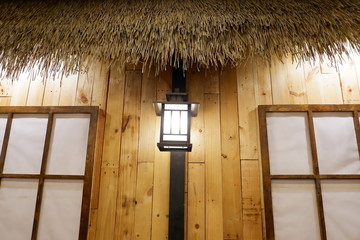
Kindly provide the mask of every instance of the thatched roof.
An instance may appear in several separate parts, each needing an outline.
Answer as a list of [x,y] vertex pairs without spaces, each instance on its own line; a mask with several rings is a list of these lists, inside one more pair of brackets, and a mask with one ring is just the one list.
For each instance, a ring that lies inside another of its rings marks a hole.
[[124,57],[128,62],[142,61],[161,68],[172,63],[173,56],[184,59],[184,64],[198,64],[206,67],[238,63],[250,56],[259,56],[266,59],[274,54],[281,56],[292,54],[299,59],[306,59],[325,54],[331,58],[347,51],[344,46],[349,43],[353,49],[360,51],[360,0],[181,0],[135,0],[131,1],[113,0],[62,1],[48,0],[38,1],[32,0],[12,1],[1,0],[0,5],[0,64],[8,75],[21,71],[25,66],[37,64],[46,69],[52,64],[50,71],[60,70],[67,72],[77,70],[80,62],[90,55],[102,60],[113,60]]

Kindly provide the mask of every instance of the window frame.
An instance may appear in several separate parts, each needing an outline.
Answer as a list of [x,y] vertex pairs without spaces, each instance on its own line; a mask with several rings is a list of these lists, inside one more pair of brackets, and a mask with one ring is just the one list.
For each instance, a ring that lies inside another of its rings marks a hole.
[[[359,119],[360,105],[345,104],[343,105],[259,105],[258,109],[259,117],[260,144],[261,150],[262,166],[263,188],[264,202],[265,218],[266,238],[269,240],[274,240],[275,238],[272,199],[271,181],[279,179],[286,180],[314,180],[316,194],[316,198],[320,231],[320,236],[322,240],[327,240],[326,232],[321,182],[322,179],[340,180],[343,179],[360,179],[360,174],[319,174],[319,168],[314,127],[313,114],[315,112],[350,112],[352,113],[359,156],[360,156],[360,126]],[[313,174],[293,175],[286,174],[276,175],[272,175],[270,171],[269,146],[268,141],[266,114],[274,112],[302,112],[307,114],[308,128],[310,139],[310,144],[312,161]]]
[[[75,106],[53,107],[47,107],[40,106],[36,107],[0,107],[0,114],[7,114],[7,122],[0,157],[0,188],[2,178],[23,179],[39,179],[38,184],[37,193],[33,223],[32,234],[31,239],[36,240],[38,231],[40,217],[40,213],[44,184],[44,179],[71,180],[83,180],[83,186],[81,210],[80,220],[79,239],[83,240],[87,239],[91,196],[93,171],[94,165],[95,146],[96,138],[99,107],[95,106]],[[46,174],[46,169],[50,145],[50,141],[53,127],[54,114],[89,114],[90,118],[85,166],[85,172],[81,175],[62,175]],[[3,173],[5,163],[6,153],[9,141],[13,116],[16,114],[48,114],[48,119],[40,171],[40,174],[9,174]]]

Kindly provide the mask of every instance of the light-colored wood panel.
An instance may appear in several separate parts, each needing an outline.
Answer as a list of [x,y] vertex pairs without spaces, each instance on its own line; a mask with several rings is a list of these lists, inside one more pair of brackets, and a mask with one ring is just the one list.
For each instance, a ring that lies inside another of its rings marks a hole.
[[106,95],[107,91],[107,84],[109,76],[109,68],[107,67],[107,63],[99,62],[95,62],[93,67],[94,77],[94,81],[92,90],[91,105],[92,106],[99,106],[100,109],[105,109],[104,95]]
[[12,96],[11,98],[12,93],[12,89],[13,87],[11,79],[1,79],[0,82],[0,106],[9,106],[11,103]]
[[273,57],[270,70],[272,87],[273,93],[273,103],[276,104],[286,104],[290,103],[290,98],[287,80],[288,74],[288,70],[285,62],[280,61],[277,57]]
[[76,101],[75,105],[80,106],[90,106],[92,97],[94,83],[96,76],[99,71],[99,65],[101,68],[101,64],[97,61],[90,57],[88,58],[87,58],[85,62],[82,70],[79,74],[77,89],[76,97]]
[[189,163],[188,167],[187,204],[187,211],[188,215],[187,220],[187,240],[205,240],[205,165],[202,163]]
[[29,89],[28,95],[26,103],[27,106],[41,106],[43,101],[45,85],[46,85],[46,82],[39,74],[35,79],[31,80],[30,84]]
[[96,229],[97,215],[98,209],[91,209],[90,212],[90,217],[88,229],[88,233],[87,240],[94,240],[96,236]]
[[59,102],[59,106],[74,106],[75,104],[76,92],[79,74],[72,74],[68,76],[64,76],[61,81],[60,97]]
[[116,239],[120,239],[122,240],[134,238],[135,199],[136,189],[137,163],[138,157],[139,125],[140,113],[141,89],[142,75],[140,71],[126,71],[126,83],[124,101],[124,107],[122,129],[121,147],[118,192],[117,217],[116,228],[117,232]]
[[205,83],[204,82],[208,80],[205,77],[205,73],[204,69],[199,72],[196,68],[192,68],[187,74],[187,82],[189,98],[189,101],[194,102],[199,102],[200,106],[199,111],[197,117],[193,117],[191,120],[191,142],[193,145],[192,151],[188,155],[188,162],[204,162],[204,116],[203,112],[204,106],[203,108],[204,96],[204,87]]
[[205,94],[204,109],[205,135],[205,164],[206,186],[206,238],[210,240],[212,239],[217,240],[223,238],[223,216],[222,185],[221,156],[220,117],[219,94]]
[[142,91],[141,96],[141,109],[140,126],[139,145],[139,149],[138,162],[154,162],[154,149],[156,148],[156,144],[159,139],[155,137],[157,136],[154,129],[156,129],[155,125],[157,116],[156,115],[152,104],[156,99],[156,84],[159,78],[155,76],[155,70],[151,69],[146,71],[143,75]]
[[[288,89],[287,89],[289,97],[289,102],[287,103],[294,104],[306,104],[307,102],[305,79],[302,65],[301,63],[293,62],[290,57],[285,60],[286,62],[287,74],[286,78]],[[285,68],[284,71],[286,70]]]
[[118,174],[120,151],[120,147],[121,131],[123,110],[125,75],[124,68],[120,69],[114,64],[110,72],[109,85],[109,89],[107,98],[106,115],[105,131],[103,152],[102,169],[109,169],[109,171],[102,171],[100,185],[100,192],[96,232],[96,239],[114,239],[115,233],[115,224],[117,203],[118,185]]
[[27,99],[29,91],[30,83],[30,77],[26,74],[21,74],[18,80],[13,81],[13,83],[11,101],[10,105],[13,106],[25,106],[26,104]]
[[258,157],[257,123],[256,112],[255,90],[254,81],[255,83],[253,64],[249,63],[246,65],[241,65],[237,67],[237,78],[238,100],[239,123],[240,131],[240,155],[242,159],[257,159]]
[[46,80],[46,86],[44,90],[44,95],[42,105],[45,106],[58,106],[59,102],[60,94],[60,84],[61,78],[59,77],[53,77],[55,78],[50,78]]
[[205,81],[203,82],[204,84],[204,93],[219,93],[219,70],[218,70],[214,68],[210,68],[205,70]]
[[262,223],[261,196],[261,186],[259,173],[259,164],[257,160],[241,160],[242,180],[242,186],[243,220],[243,224],[244,230],[243,234],[243,239],[252,240],[258,240],[263,239],[262,228]]
[[159,77],[156,79],[158,80],[156,86],[157,93],[156,97],[157,101],[166,101],[166,94],[172,92],[172,70],[173,69],[169,68],[165,71],[163,71],[159,73]]
[[111,68],[109,82],[109,89],[107,97],[106,115],[105,130],[104,142],[105,142],[103,153],[103,157],[102,164],[103,167],[119,167],[119,153],[120,149],[121,129],[123,117],[123,112],[125,80],[125,73],[124,68],[118,69],[114,62],[114,66]]
[[355,62],[354,60],[350,59],[346,60],[345,60],[343,64],[338,65],[342,91],[343,101],[346,104],[359,104],[360,102],[360,92],[359,83],[357,77]]
[[[118,168],[110,167],[103,167],[101,172],[100,193],[98,211],[96,226],[96,230],[95,239],[99,240],[106,239],[114,239],[115,233],[115,214],[117,205],[116,204],[118,188],[118,179],[119,175]],[[112,153],[116,155],[116,152]]]
[[342,104],[343,100],[339,77],[338,73],[326,74],[322,74],[321,71],[319,62],[314,63],[316,64],[310,65],[309,63],[305,63],[304,66],[305,79],[307,91],[308,103],[311,104]]
[[135,235],[134,239],[143,240],[150,240],[151,234],[152,207],[153,199],[153,194],[154,162],[143,162],[138,164],[138,170],[137,177],[138,179],[136,189],[136,193],[135,220],[134,231]]
[[221,112],[220,116],[221,128],[221,147],[222,165],[223,207],[224,229],[224,239],[241,239],[242,233],[242,210],[241,201],[240,150],[238,120],[237,83],[236,68],[227,67],[220,75],[220,106]]
[[[155,152],[154,173],[154,185],[152,215],[152,219],[151,240],[168,240],[168,225],[169,203],[169,192],[170,170],[170,154],[167,152],[161,152],[156,148]],[[160,124],[159,118],[156,124]]]
[[255,88],[255,93],[256,101],[257,105],[261,105],[272,104],[272,88],[271,83],[270,68],[269,63],[263,61],[259,59],[258,59],[255,66],[254,73],[255,71],[257,76],[254,80],[256,81],[254,82]]

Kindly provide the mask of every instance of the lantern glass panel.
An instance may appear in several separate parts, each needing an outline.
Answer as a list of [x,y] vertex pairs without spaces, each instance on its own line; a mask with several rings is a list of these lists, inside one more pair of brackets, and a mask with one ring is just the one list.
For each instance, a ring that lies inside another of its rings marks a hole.
[[174,134],[179,134],[180,132],[180,111],[172,111],[171,122],[171,133]]
[[166,134],[170,134],[171,130],[171,111],[164,111],[164,118],[163,133]]
[[164,135],[163,138],[164,141],[187,141],[187,136],[185,135]]
[[180,131],[181,129],[181,134],[187,134],[188,130],[188,112],[186,111],[181,111],[181,127]]
[[188,108],[188,104],[165,104],[164,109],[167,110],[186,110],[187,112]]

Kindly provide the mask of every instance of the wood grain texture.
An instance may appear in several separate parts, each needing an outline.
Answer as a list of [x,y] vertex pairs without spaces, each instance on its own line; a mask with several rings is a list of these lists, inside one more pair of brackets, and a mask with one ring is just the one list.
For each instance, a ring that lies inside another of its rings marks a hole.
[[79,74],[71,74],[73,75],[65,76],[61,79],[61,84],[59,102],[59,106],[71,106],[75,105],[76,91],[76,89],[78,81]]
[[153,195],[153,189],[154,167],[154,162],[142,162],[138,164],[138,173],[137,171],[138,180],[136,184],[136,189],[135,212],[134,235],[134,239],[143,240],[150,240],[151,238],[152,213]]
[[205,167],[204,163],[189,163],[188,165],[187,200],[187,215],[188,213],[187,222],[187,239],[196,240],[205,240],[205,178]]
[[223,208],[224,230],[224,239],[241,239],[243,229],[242,228],[241,180],[240,167],[240,147],[238,121],[238,112],[237,83],[236,68],[232,68],[228,67],[223,70],[220,75],[220,106],[221,147],[222,164]]
[[206,210],[206,239],[213,240],[223,239],[223,215],[222,184],[221,157],[221,146],[220,123],[220,113],[219,94],[205,94],[204,108],[205,136],[205,174],[206,178],[205,182]]
[[140,122],[139,145],[138,162],[154,162],[154,150],[159,139],[156,136],[156,129],[155,125],[157,117],[154,108],[152,104],[156,99],[156,83],[158,82],[158,78],[155,74],[155,69],[148,69],[143,75],[142,89],[141,96],[141,105]]
[[256,110],[257,106],[255,101],[254,72],[254,67],[252,62],[245,65],[241,65],[237,67],[237,81],[238,101],[238,105],[240,136],[240,153],[241,159],[258,159],[258,151],[257,128],[257,116]]
[[116,218],[116,239],[133,239],[134,237],[135,200],[137,172],[138,150],[140,113],[141,89],[142,75],[140,71],[126,71],[126,82],[124,100],[123,122],[121,130],[122,131],[119,176],[117,203]]
[[105,142],[103,149],[102,162],[102,168],[100,186],[100,195],[99,200],[96,239],[114,239],[115,233],[115,224],[117,203],[119,168],[121,130],[123,115],[124,87],[125,89],[125,73],[124,69],[118,69],[116,63],[110,71],[109,84],[109,89],[107,97],[106,117],[104,142]]
[[259,186],[261,186],[259,173],[259,165],[258,161],[250,160],[241,160],[242,180],[242,186],[243,208],[243,222],[244,232],[243,239],[254,240],[258,240],[262,239],[262,226],[261,222],[262,220],[261,213],[262,215],[261,202],[261,192]]
[[205,70],[198,71],[196,68],[192,68],[187,74],[187,86],[189,97],[189,101],[194,102],[199,102],[200,104],[199,111],[197,117],[193,117],[191,120],[191,142],[193,145],[192,151],[188,155],[188,162],[204,162],[204,105],[203,107],[204,99],[205,83],[207,80],[205,76]]

